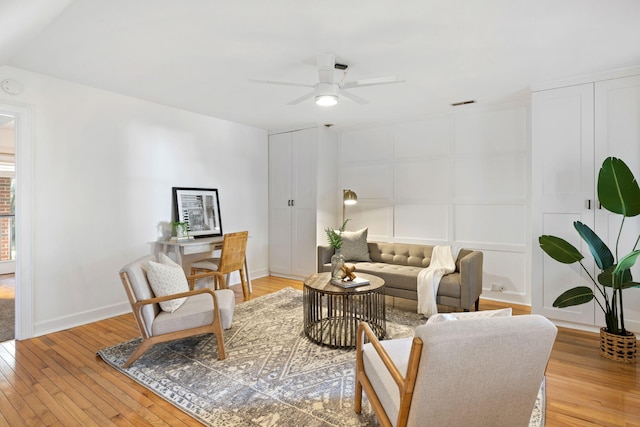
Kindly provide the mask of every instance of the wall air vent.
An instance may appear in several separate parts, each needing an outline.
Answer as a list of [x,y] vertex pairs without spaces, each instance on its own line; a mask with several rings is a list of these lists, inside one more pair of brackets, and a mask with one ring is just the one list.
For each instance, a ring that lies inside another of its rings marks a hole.
[[464,105],[476,103],[476,101],[474,100],[469,100],[460,102],[452,103],[451,106],[455,107]]

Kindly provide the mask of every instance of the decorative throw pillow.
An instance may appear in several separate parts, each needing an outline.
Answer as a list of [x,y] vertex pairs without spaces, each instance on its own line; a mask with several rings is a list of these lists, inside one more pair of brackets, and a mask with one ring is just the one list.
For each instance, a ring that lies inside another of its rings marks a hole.
[[181,269],[181,266],[172,260],[169,256],[162,252],[160,252],[158,257],[158,261],[162,264],[168,266],[180,267]]
[[435,314],[429,317],[426,323],[429,324],[449,321],[466,320],[496,317],[510,317],[512,313],[512,308],[504,308],[506,309],[490,310],[472,312],[450,313],[441,313]]
[[[174,265],[167,265],[153,261],[149,261],[147,268],[147,276],[151,287],[156,297],[160,297],[189,291],[188,283],[185,274],[181,267],[174,263]],[[162,310],[168,312],[172,313],[182,305],[186,299],[186,297],[165,301],[159,303]],[[162,262],[162,257],[159,258]]]
[[346,262],[347,261],[371,261],[368,248],[367,241],[368,228],[366,228],[354,232],[344,231],[341,233],[342,243],[341,252]]

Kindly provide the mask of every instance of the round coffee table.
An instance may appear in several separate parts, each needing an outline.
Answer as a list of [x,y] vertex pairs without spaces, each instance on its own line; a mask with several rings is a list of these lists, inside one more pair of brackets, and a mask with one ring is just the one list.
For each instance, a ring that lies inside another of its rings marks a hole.
[[349,288],[344,288],[340,286],[331,284],[330,272],[313,274],[304,280],[303,296],[304,316],[304,331],[306,336],[315,343],[333,348],[352,348],[356,346],[358,324],[363,321],[367,322],[378,338],[382,339],[386,338],[386,322],[384,280],[379,277],[363,273],[358,273],[357,277],[369,280],[371,284]]

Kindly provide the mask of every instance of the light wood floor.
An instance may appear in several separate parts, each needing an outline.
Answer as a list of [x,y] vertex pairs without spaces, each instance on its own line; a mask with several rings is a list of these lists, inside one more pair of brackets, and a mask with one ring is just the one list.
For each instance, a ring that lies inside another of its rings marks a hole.
[[[151,392],[113,369],[94,354],[99,349],[139,336],[132,315],[125,315],[28,340],[0,344],[0,426],[37,426],[41,425],[64,426],[167,426],[200,425],[196,421]],[[609,361],[599,356],[597,334],[560,329],[547,371],[547,426],[640,426],[640,375],[638,365],[628,366]],[[290,286],[301,290],[301,282],[270,277],[254,280],[252,299]],[[502,308],[506,305],[481,300],[480,309]],[[514,314],[528,313],[528,307],[514,306]],[[241,289],[235,289],[238,304],[242,302]]]

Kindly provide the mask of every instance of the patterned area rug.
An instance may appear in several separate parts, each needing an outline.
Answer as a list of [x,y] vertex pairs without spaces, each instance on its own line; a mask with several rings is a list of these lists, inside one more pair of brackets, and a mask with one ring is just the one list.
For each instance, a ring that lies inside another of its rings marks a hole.
[[[353,350],[330,349],[313,344],[302,333],[302,292],[291,288],[237,305],[232,329],[224,332],[228,359],[218,361],[214,336],[206,335],[156,345],[127,369],[120,368],[141,340],[136,339],[101,350],[97,352],[106,362],[208,426],[378,426],[365,396],[361,415],[354,414],[353,406],[355,359]],[[387,313],[387,331],[394,338],[412,336],[414,328],[425,320],[419,314],[388,308]],[[530,425],[536,427],[544,424],[544,386],[538,397]]]

